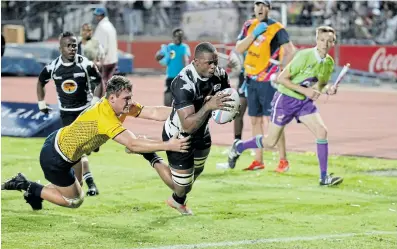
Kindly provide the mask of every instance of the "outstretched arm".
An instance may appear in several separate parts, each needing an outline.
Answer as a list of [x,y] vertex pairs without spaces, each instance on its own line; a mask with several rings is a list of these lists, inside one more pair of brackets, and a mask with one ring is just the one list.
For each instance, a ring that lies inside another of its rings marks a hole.
[[144,153],[160,151],[167,151],[186,152],[189,147],[189,137],[180,139],[173,138],[166,142],[161,141],[157,140],[152,140],[144,138],[137,138],[132,132],[128,130],[124,130],[124,131],[117,135],[113,140],[125,146],[133,153]]
[[164,121],[170,116],[172,109],[171,107],[161,106],[144,106],[141,112],[138,117],[144,119],[159,121]]

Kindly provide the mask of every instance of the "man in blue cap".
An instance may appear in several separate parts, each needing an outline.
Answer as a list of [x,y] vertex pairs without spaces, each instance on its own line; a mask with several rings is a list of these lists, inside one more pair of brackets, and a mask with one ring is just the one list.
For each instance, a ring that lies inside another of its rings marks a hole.
[[106,8],[100,7],[94,10],[94,15],[96,20],[98,24],[95,30],[94,37],[96,39],[100,42],[104,49],[105,55],[103,62],[102,69],[102,78],[106,88],[107,81],[112,77],[116,70],[117,63],[118,59],[118,45],[116,29],[113,25],[109,20],[108,15]]

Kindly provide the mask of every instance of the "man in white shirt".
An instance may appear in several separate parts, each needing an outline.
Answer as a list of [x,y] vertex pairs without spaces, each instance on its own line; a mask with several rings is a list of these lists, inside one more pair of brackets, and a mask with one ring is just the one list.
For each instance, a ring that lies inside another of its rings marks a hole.
[[102,7],[100,8],[96,8],[94,11],[95,18],[98,24],[95,30],[94,37],[96,39],[100,42],[104,49],[105,55],[103,62],[102,69],[102,77],[106,89],[107,82],[113,75],[116,70],[118,59],[118,46],[116,29],[115,28],[107,16],[107,10]]

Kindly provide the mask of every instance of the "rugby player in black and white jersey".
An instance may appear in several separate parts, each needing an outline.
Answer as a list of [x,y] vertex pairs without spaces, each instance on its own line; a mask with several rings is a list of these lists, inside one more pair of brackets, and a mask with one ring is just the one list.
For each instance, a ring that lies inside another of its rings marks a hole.
[[[59,48],[61,55],[43,68],[39,76],[37,87],[38,104],[40,111],[47,113],[52,109],[45,103],[45,85],[52,79],[55,83],[58,99],[62,126],[66,126],[72,123],[80,114],[84,110],[99,100],[102,95],[102,91],[101,76],[95,64],[83,56],[76,54],[77,50],[77,38],[72,32],[65,32],[60,35],[59,43],[61,44]],[[88,186],[87,195],[95,195],[99,194],[98,190],[96,186],[88,165],[88,158],[85,154],[80,162],[76,164],[74,168],[76,175],[84,173],[84,178]],[[96,85],[95,89],[91,88]]]
[[205,162],[209,154],[211,145],[211,138],[209,130],[208,123],[212,111],[218,109],[228,110],[231,106],[224,102],[230,101],[230,95],[222,93],[216,94],[226,88],[230,88],[228,76],[226,72],[218,66],[218,57],[216,49],[211,43],[203,42],[196,46],[194,56],[194,60],[179,73],[171,83],[171,89],[173,100],[172,111],[163,128],[163,140],[167,141],[172,137],[177,135],[185,137],[191,135],[191,147],[187,153],[166,152],[170,166],[174,193],[167,201],[168,206],[177,209],[182,215],[193,215],[192,211],[186,206],[186,202],[187,194],[191,191],[194,180],[203,172]]

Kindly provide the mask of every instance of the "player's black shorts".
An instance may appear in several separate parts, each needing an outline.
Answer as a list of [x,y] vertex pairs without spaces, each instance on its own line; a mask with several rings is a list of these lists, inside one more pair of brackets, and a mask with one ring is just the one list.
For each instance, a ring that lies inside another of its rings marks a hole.
[[[167,156],[170,167],[177,170],[185,170],[190,169],[194,167],[195,155],[200,155],[200,157],[205,157],[205,160],[208,155],[202,155],[196,152],[207,150],[209,154],[209,149],[211,146],[211,135],[207,132],[203,137],[197,138],[192,138],[189,151],[187,153],[183,153],[168,151],[166,151]],[[163,141],[167,141],[170,139],[165,131],[164,127],[162,132]]]
[[165,82],[165,91],[166,93],[171,92],[171,84],[174,79],[175,78],[167,78]]
[[80,114],[80,113],[84,111],[85,110],[80,110],[82,111],[60,111],[60,115],[62,123],[62,127],[68,126],[69,125],[74,122],[74,121]]
[[66,187],[74,184],[75,180],[75,176],[73,167],[77,162],[72,163],[65,161],[55,149],[56,137],[58,130],[56,130],[47,137],[42,148],[40,155],[40,164],[44,173],[45,178],[50,182],[57,186],[62,187]]
[[244,72],[240,72],[238,80],[238,85],[237,90],[239,94],[239,96],[244,98],[246,97],[244,91],[240,91],[240,89],[242,86],[244,82],[245,78]]

